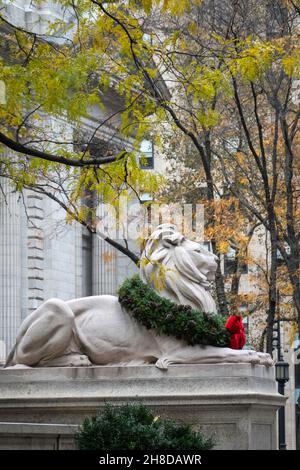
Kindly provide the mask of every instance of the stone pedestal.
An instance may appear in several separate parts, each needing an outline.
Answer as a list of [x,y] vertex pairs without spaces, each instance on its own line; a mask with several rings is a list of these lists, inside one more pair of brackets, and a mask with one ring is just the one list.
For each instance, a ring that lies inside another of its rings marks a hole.
[[85,416],[95,414],[106,402],[119,404],[134,400],[148,404],[159,415],[190,423],[197,429],[201,429],[206,435],[215,434],[216,449],[277,449],[276,414],[278,407],[284,404],[285,398],[277,394],[273,368],[269,368],[247,364],[213,364],[211,365],[173,365],[165,372],[151,365],[145,366],[70,368],[7,369],[0,370],[0,449],[67,449],[74,448],[73,434]]

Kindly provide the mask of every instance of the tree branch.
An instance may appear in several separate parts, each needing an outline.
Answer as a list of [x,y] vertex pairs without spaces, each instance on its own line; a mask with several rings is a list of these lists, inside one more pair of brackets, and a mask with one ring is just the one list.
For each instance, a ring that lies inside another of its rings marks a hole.
[[[13,140],[1,132],[0,133],[0,143],[4,144],[7,147],[14,151],[31,157],[40,158],[47,161],[63,164],[67,166],[75,167],[79,167],[96,166],[111,163],[117,160],[118,156],[97,158],[90,159],[84,160],[75,160],[61,156],[52,154],[45,152],[39,150],[31,147],[28,147],[20,143]],[[126,152],[123,152],[121,158],[125,156]]]

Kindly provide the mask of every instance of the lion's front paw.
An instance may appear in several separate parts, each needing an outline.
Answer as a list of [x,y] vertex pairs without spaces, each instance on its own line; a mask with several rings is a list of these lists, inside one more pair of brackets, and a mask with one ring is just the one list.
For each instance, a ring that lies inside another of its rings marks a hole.
[[248,353],[249,361],[252,364],[257,365],[255,364],[260,364],[260,358],[257,352],[252,350],[248,350],[247,353]]
[[265,366],[270,367],[274,365],[274,361],[270,355],[271,354],[265,353],[263,353],[259,352],[258,355],[260,360],[260,364]]
[[161,357],[163,358],[159,358],[156,363],[156,367],[163,370],[167,370],[170,363],[167,358]]

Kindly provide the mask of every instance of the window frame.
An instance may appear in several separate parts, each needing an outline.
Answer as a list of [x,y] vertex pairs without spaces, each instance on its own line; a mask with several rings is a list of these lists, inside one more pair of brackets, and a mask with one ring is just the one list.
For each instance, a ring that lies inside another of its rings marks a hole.
[[[139,164],[140,168],[146,170],[150,170],[154,169],[154,144],[152,140],[144,139],[143,140],[141,143],[142,146],[142,142],[147,142],[151,143],[151,152],[145,152],[141,150],[140,150],[143,155],[143,158],[146,158],[148,164],[146,165],[145,166],[142,162],[141,164],[141,157],[139,160]],[[151,153],[151,157],[147,155]],[[151,162],[149,165],[149,161]]]

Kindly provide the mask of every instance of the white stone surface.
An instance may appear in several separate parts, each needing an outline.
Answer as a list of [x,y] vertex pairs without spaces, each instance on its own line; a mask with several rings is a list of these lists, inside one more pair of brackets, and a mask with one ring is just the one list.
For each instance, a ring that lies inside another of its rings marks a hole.
[[[275,449],[277,444],[276,431],[276,410],[286,400],[277,393],[274,377],[274,368],[269,368],[247,364],[216,364],[212,365],[173,365],[165,372],[150,365],[146,366],[70,368],[0,369],[0,448],[6,448],[13,442],[23,448],[41,448],[43,437],[45,446],[53,446],[55,431],[49,441],[49,433],[55,429],[54,425],[79,425],[85,416],[93,415],[106,403],[120,404],[135,400],[149,405],[159,416],[174,418],[180,421],[191,423],[195,429],[201,429],[208,435],[215,434],[218,449]],[[76,428],[65,427],[65,442],[61,441],[61,448],[72,448],[72,435]],[[26,423],[18,428],[15,423]],[[11,439],[5,434],[10,430]],[[32,437],[31,441],[26,440],[28,436]],[[36,441],[34,435],[41,437]]]

